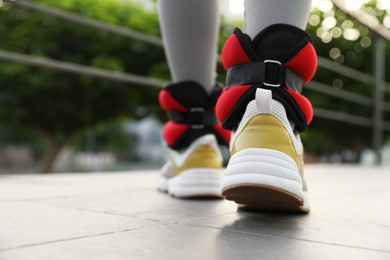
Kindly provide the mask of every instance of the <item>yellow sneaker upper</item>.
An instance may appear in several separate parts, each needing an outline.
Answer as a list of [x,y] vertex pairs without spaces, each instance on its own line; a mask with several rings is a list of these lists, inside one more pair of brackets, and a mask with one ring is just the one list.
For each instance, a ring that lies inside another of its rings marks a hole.
[[186,149],[180,151],[170,150],[167,164],[163,167],[163,175],[167,177],[172,177],[176,176],[185,171],[191,169],[201,168],[216,169],[222,169],[223,163],[223,158],[218,145],[216,138],[212,135],[206,135],[197,139]]
[[298,154],[295,148],[291,137],[285,127],[277,117],[271,114],[260,114],[255,116],[250,120],[248,121],[241,132],[236,138],[233,143],[231,153],[232,155],[241,150],[248,148],[264,148],[276,150],[284,153],[290,156],[295,162],[299,170],[303,168],[303,153]]

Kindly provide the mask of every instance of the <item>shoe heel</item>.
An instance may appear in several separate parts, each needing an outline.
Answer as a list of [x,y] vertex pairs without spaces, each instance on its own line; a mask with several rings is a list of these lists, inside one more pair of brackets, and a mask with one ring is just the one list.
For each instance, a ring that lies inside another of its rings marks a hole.
[[295,161],[285,153],[275,150],[263,148],[248,148],[235,153],[230,160],[222,181],[222,194],[226,199],[235,201],[236,203],[245,205],[250,208],[267,209],[301,210],[305,203],[304,198],[306,195],[303,189],[302,179],[298,171]]

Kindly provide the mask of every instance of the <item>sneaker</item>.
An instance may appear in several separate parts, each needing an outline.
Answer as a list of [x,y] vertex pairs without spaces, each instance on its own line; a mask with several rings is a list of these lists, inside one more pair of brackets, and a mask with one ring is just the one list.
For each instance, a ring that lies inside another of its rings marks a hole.
[[221,197],[221,183],[223,159],[219,146],[229,142],[230,132],[223,129],[221,125],[216,118],[215,113],[215,104],[222,91],[222,87],[216,86],[210,94],[207,94],[203,87],[192,80],[173,84],[165,88],[160,92],[159,99],[162,108],[166,110],[170,119],[165,125],[163,131],[163,137],[169,148],[169,157],[167,163],[162,167],[160,180],[157,185],[158,190],[180,198],[207,197]]
[[218,118],[224,123],[222,127],[233,130],[230,146],[231,157],[222,181],[222,195],[228,200],[234,201],[244,208],[264,210],[283,210],[305,212],[309,212],[309,203],[306,184],[303,173],[303,148],[299,133],[305,130],[312,120],[313,112],[310,102],[300,94],[303,85],[313,77],[317,66],[317,58],[309,35],[304,31],[291,25],[277,24],[267,28],[256,36],[252,42],[249,36],[236,29],[233,35],[227,40],[222,53],[223,65],[228,71],[227,88],[218,101],[216,109]]
[[221,182],[222,176],[223,158],[214,135],[208,134],[197,139],[187,148],[180,151],[169,149],[169,158],[166,164],[163,166],[160,179],[157,186],[160,191],[165,192],[173,196],[182,198],[191,197],[221,197]]

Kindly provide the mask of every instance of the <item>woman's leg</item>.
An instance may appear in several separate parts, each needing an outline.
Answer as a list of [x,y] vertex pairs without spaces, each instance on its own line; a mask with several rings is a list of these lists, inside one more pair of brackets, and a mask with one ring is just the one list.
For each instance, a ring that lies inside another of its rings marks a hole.
[[253,38],[261,31],[272,24],[281,23],[292,25],[305,30],[311,8],[311,0],[245,0],[245,32]]
[[159,12],[160,26],[164,43],[164,47],[172,77],[174,83],[182,81],[191,80],[195,81],[202,85],[208,92],[213,88],[215,83],[217,54],[217,45],[219,25],[219,19],[218,0],[159,0],[158,6]]
[[230,133],[222,129],[215,116],[214,106],[223,89],[215,84],[218,31],[219,25],[218,0],[159,0],[160,25],[164,43],[164,47],[172,77],[173,83],[165,87],[160,93],[159,100],[161,105],[168,113],[171,120],[166,123],[163,130],[163,137],[170,149],[168,161],[162,169],[162,175],[158,184],[158,189],[178,197],[220,197],[220,187],[222,163],[222,156],[217,143],[226,143]]

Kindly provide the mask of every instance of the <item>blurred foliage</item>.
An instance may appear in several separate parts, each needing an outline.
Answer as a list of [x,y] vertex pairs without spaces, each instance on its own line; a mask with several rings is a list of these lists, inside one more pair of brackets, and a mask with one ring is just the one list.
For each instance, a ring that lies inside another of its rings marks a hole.
[[[331,59],[336,63],[342,64],[372,76],[374,72],[374,48],[376,35],[365,26],[362,25],[341,11],[331,7],[328,11],[314,9],[310,15],[307,30],[312,36],[315,48],[319,56]],[[327,154],[334,152],[339,152],[344,149],[350,149],[360,153],[362,149],[371,147],[372,133],[371,128],[357,126],[342,122],[324,119],[318,117],[314,119],[309,131],[303,134],[302,138],[308,152],[316,152],[316,150],[311,150],[312,135],[316,135],[318,144],[326,140],[327,146],[324,145],[322,150]],[[309,98],[313,104],[313,106],[360,116],[368,118],[372,118],[373,108],[329,96],[310,90],[304,89],[303,94]],[[374,85],[367,85],[355,80],[327,70],[319,67],[317,72],[313,80],[326,84],[334,88],[336,92],[340,89],[365,96],[372,97],[374,90]],[[384,17],[389,15],[386,11],[377,9],[376,1],[370,1],[362,7],[366,12],[374,15],[378,21],[383,21]],[[390,62],[390,45],[386,41],[386,55],[385,60]],[[385,112],[385,120],[390,122],[390,114]],[[388,92],[385,95],[386,102],[390,102],[390,96]],[[390,81],[390,74],[385,73],[385,80]],[[387,140],[390,136],[388,132],[385,137]]]
[[[89,131],[94,130],[102,144],[95,148],[99,150],[112,149],[125,152],[125,145],[131,145],[132,140],[126,143],[117,123],[134,119],[150,114],[157,115],[163,122],[167,117],[158,106],[157,99],[158,90],[135,85],[116,82],[19,64],[0,61],[0,142],[5,143],[23,142],[31,144],[38,158],[44,152],[41,171],[48,171],[59,150],[76,138],[73,144],[80,149]],[[0,49],[39,56],[162,79],[169,80],[169,72],[162,48],[71,23],[60,19],[10,6],[0,9]],[[308,30],[312,36],[318,54],[368,74],[373,73],[373,46],[376,35],[340,11],[331,8],[326,11],[315,9],[310,16]],[[131,1],[102,0],[35,0],[37,2],[60,8],[106,22],[155,35],[159,35],[157,14]],[[348,149],[361,150],[371,145],[371,129],[320,118],[315,118],[308,132],[301,135],[308,152],[324,155]],[[371,118],[373,109],[305,89],[304,93],[312,101],[314,106]],[[327,84],[337,89],[342,89],[370,97],[373,92],[373,86],[368,86],[344,76],[319,68],[314,80]],[[219,51],[233,30],[235,25],[242,27],[242,21],[233,23],[222,20],[219,41]],[[382,22],[388,14],[376,7],[374,0],[363,6],[377,17]],[[217,80],[224,82],[225,73],[219,64]],[[390,45],[386,43],[386,61],[390,60]],[[39,140],[44,140],[47,149],[42,148]],[[139,107],[144,108],[142,113],[137,113]],[[385,120],[390,121],[390,116],[387,112]],[[390,97],[388,92],[385,97],[389,103]],[[386,73],[386,79],[390,82],[390,75]]]
[[[48,153],[52,153],[65,146],[78,132],[106,121],[120,117],[131,119],[137,118],[136,108],[140,106],[148,107],[149,113],[162,114],[157,106],[157,89],[148,88],[106,80],[13,63],[0,62],[0,120],[3,130],[18,127],[33,131],[41,136],[46,143]],[[0,12],[0,49],[40,56],[108,69],[148,76],[152,75],[167,79],[169,74],[163,50],[157,47],[78,25],[45,15],[10,6]],[[152,34],[159,35],[157,14],[146,11],[140,6],[130,2],[122,3],[112,0],[103,1],[85,0],[81,1],[73,0],[40,0],[39,2],[58,7],[107,22]],[[47,171],[51,168],[45,162],[43,166],[43,171]]]
[[78,151],[97,152],[106,152],[108,151],[114,154],[117,159],[121,161],[131,161],[136,159],[134,152],[132,149],[136,141],[135,136],[131,136],[128,132],[125,131],[125,125],[123,120],[115,120],[99,124],[95,127],[83,132],[76,136],[73,143],[74,149]]

